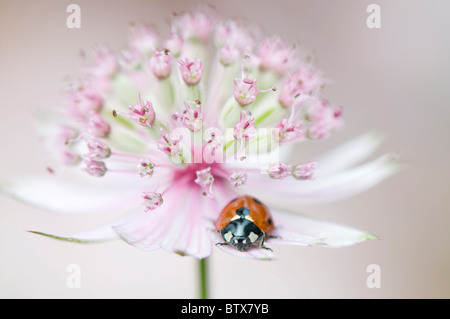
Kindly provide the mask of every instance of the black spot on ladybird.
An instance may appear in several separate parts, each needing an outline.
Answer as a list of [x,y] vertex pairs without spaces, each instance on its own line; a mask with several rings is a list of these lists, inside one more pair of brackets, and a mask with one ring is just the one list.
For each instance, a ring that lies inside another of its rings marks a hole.
[[263,205],[261,201],[256,198],[253,197],[253,199],[257,204],[262,205]]

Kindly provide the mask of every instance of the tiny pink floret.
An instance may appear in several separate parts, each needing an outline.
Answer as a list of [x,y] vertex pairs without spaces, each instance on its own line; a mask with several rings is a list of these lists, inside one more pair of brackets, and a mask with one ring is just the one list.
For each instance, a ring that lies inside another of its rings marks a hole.
[[314,171],[317,163],[313,161],[309,161],[301,164],[294,165],[292,169],[292,176],[297,179],[302,180],[309,180],[314,178]]
[[183,79],[186,84],[191,85],[195,85],[201,80],[203,73],[202,61],[198,59],[191,59],[185,58],[183,59],[179,59],[178,61],[180,65],[180,71]]
[[163,204],[163,198],[161,194],[156,192],[145,192],[143,193],[144,203],[144,211],[147,212],[151,210],[153,210],[159,207]]
[[289,176],[291,176],[291,164],[286,164],[279,162],[278,163],[274,163],[270,165],[267,171],[269,175],[270,178],[275,179],[283,179]]

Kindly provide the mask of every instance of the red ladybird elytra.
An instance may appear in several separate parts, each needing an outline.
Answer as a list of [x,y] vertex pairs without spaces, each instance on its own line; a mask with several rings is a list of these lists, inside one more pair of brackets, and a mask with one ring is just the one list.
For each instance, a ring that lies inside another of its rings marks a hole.
[[224,242],[216,244],[219,245],[231,245],[235,248],[241,251],[245,251],[248,247],[259,243],[259,247],[264,249],[271,250],[270,248],[264,246],[264,240],[267,235],[274,230],[274,226],[272,217],[267,206],[257,199],[250,196],[247,195],[236,198],[231,201],[224,207],[215,223],[216,230],[221,233]]

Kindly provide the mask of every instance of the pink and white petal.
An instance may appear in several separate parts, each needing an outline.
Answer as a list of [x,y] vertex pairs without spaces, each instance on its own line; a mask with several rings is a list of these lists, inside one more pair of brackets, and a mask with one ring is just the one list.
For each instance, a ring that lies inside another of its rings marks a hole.
[[46,233],[38,231],[28,231],[28,232],[46,237],[62,241],[81,244],[91,244],[103,242],[109,239],[85,239],[69,236],[63,236]]
[[48,237],[53,239],[83,244],[88,244],[99,243],[111,240],[117,239],[119,238],[117,234],[112,227],[112,223],[104,225],[91,229],[85,231],[79,232],[70,236],[64,236],[53,234],[46,233],[38,231],[28,231],[32,233]]
[[152,211],[146,212],[141,208],[122,222],[113,226],[114,231],[126,242],[136,247],[146,251],[153,251],[161,248],[161,242],[163,239],[166,228],[170,225],[174,212],[175,212],[182,208],[182,196],[180,196],[180,201],[172,201],[168,200],[167,196],[164,196],[164,203],[156,209]]
[[173,189],[164,195],[164,202],[162,206],[152,211],[147,212],[141,211],[127,219],[126,221],[113,227],[119,236],[128,243],[141,249],[147,251],[156,250],[160,248],[183,255],[190,255],[201,259],[210,255],[212,246],[210,239],[208,237],[201,210],[203,203],[201,203],[197,188],[189,189],[179,188],[181,189]]
[[264,242],[271,244],[290,245],[305,246],[326,245],[323,238],[317,238],[306,235],[300,231],[295,229],[294,227],[277,222],[277,228],[272,232],[271,232],[269,237]]
[[209,207],[206,212],[206,217],[214,221],[218,218],[220,213],[224,206],[228,203],[233,199],[239,196],[235,189],[226,181],[222,181],[218,180],[214,185],[214,199],[209,201]]
[[317,163],[315,174],[316,178],[321,178],[349,168],[360,163],[371,155],[380,144],[382,140],[382,138],[380,134],[373,132],[369,132],[365,134],[349,141],[330,151],[315,160]]
[[342,247],[349,246],[371,239],[376,239],[376,237],[366,232],[352,227],[331,222],[299,214],[276,209],[271,209],[272,215],[276,229],[270,235],[278,237],[274,238],[268,238],[265,242],[275,244],[309,246],[318,245],[328,247]]
[[212,246],[207,234],[206,226],[206,222],[203,216],[203,208],[207,199],[200,195],[198,188],[194,188],[189,191],[188,196],[184,202],[184,211],[177,214],[170,221],[170,226],[165,234],[164,238],[161,243],[161,247],[168,251],[194,256],[200,259],[209,256],[211,253]]
[[119,238],[118,234],[114,231],[113,226],[113,225],[117,225],[118,221],[114,221],[114,222],[91,229],[75,233],[75,234],[69,237],[75,238],[80,240],[97,241],[105,241],[109,240],[118,239]]
[[255,153],[245,154],[246,157],[245,160],[235,159],[232,157],[226,157],[226,163],[227,168],[239,170],[240,169],[260,170],[261,169],[263,170],[267,167],[272,163],[277,162],[288,162],[289,158],[292,153],[293,148],[294,144],[283,144],[273,148],[273,149],[268,152]]
[[[140,194],[132,184],[124,188],[122,183],[110,183],[109,186],[104,183],[89,183],[84,180],[74,180],[59,178],[55,176],[47,176],[39,175],[14,179],[14,181],[2,181],[0,188],[1,192],[29,205],[51,211],[63,213],[102,213],[116,211],[126,207],[130,208],[130,203],[139,203]],[[110,185],[121,185],[121,187],[113,187]]]
[[400,165],[395,161],[396,157],[392,155],[385,155],[375,160],[341,172],[331,177],[305,181],[300,181],[288,178],[281,180],[270,179],[267,175],[263,176],[252,176],[252,179],[248,179],[245,185],[240,187],[240,191],[254,194],[257,197],[264,199],[266,204],[277,207],[294,207],[300,205],[306,205],[330,202],[356,195],[365,191],[376,185],[399,170]]

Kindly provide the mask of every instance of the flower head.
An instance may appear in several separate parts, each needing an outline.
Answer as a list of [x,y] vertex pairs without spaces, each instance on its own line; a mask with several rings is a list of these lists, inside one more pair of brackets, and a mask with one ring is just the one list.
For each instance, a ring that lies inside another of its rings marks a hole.
[[[71,91],[64,103],[55,113],[57,129],[49,131],[46,145],[66,169],[76,172],[82,170],[98,179],[90,186],[71,181],[64,185],[64,178],[45,177],[32,185],[47,190],[37,196],[32,187],[12,187],[6,191],[25,201],[53,210],[74,212],[89,211],[135,210],[130,216],[118,220],[102,234],[102,238],[119,238],[134,246],[150,251],[162,248],[177,253],[203,258],[209,256],[214,245],[233,255],[257,258],[273,258],[273,251],[264,245],[283,244],[304,246],[321,245],[339,247],[354,244],[373,237],[363,231],[279,210],[280,204],[293,210],[308,204],[336,200],[362,192],[395,172],[396,165],[392,158],[384,156],[367,163],[355,166],[373,150],[379,140],[371,135],[363,136],[314,161],[294,165],[285,161],[292,144],[329,137],[332,132],[343,125],[342,109],[321,97],[322,75],[299,57],[296,50],[279,37],[266,37],[252,28],[236,21],[219,21],[211,7],[202,7],[198,10],[176,14],[166,36],[160,36],[153,27],[145,24],[131,24],[130,44],[119,59],[108,49],[95,50],[96,64],[87,71],[86,82]],[[264,235],[249,213],[251,208],[240,207],[231,212],[241,223],[250,225],[255,232],[240,237],[227,232],[222,234],[213,228],[226,204],[239,196],[243,191],[271,213],[270,226],[259,225],[269,233]],[[97,232],[71,237],[86,240],[99,240]],[[241,251],[230,245],[231,239],[241,241]],[[206,60],[210,49],[215,50],[214,58]],[[233,66],[244,56],[243,64]],[[176,60],[180,69],[171,67]],[[141,99],[140,92],[149,99]],[[258,84],[269,89],[258,89]]]
[[159,79],[163,79],[168,77],[170,73],[171,69],[171,57],[164,52],[157,51],[156,50],[151,58],[150,58],[149,62],[149,66],[152,71],[157,78]]

